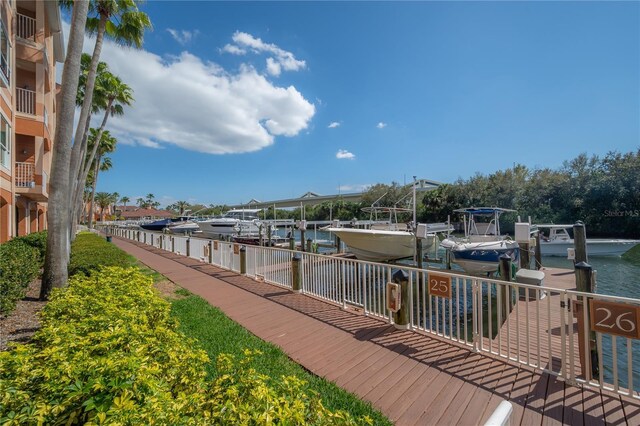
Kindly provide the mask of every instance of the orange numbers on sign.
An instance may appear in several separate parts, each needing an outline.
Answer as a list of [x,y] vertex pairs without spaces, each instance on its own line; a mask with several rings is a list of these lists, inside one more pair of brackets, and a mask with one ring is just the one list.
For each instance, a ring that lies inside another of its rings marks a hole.
[[591,318],[591,329],[598,332],[626,337],[636,339],[640,339],[640,307],[623,303],[611,302],[599,300],[593,300],[590,302]]
[[452,294],[451,277],[446,275],[442,275],[433,273],[428,273],[428,289],[430,296],[437,296],[445,298],[451,298]]

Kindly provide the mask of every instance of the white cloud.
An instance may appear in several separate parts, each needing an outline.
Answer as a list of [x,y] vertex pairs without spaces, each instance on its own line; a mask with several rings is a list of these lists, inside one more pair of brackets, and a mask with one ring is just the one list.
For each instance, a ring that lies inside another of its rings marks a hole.
[[[135,101],[132,107],[127,107],[123,116],[110,118],[108,128],[119,142],[158,148],[171,144],[189,150],[213,154],[240,153],[256,151],[273,144],[277,136],[295,136],[308,127],[316,108],[293,86],[281,87],[274,84],[250,66],[242,65],[237,72],[228,72],[218,65],[204,60],[186,51],[175,57],[163,58],[148,51],[123,48],[105,40],[101,60],[109,64],[110,70],[133,89]],[[90,40],[85,43],[85,52],[92,52],[94,41]],[[68,35],[68,23],[64,31]]]
[[222,49],[222,51],[233,54],[238,55],[242,55],[246,54],[246,50],[239,47],[235,45],[227,44]]
[[373,185],[370,184],[353,184],[349,185],[341,185],[336,189],[340,192],[362,192],[368,189]]
[[265,53],[273,55],[267,59],[267,71],[270,75],[279,76],[282,70],[289,71],[296,71],[306,68],[306,61],[296,59],[293,53],[284,50],[274,44],[266,43],[259,38],[255,38],[250,34],[240,31],[236,31],[233,35],[232,39],[235,44],[227,44],[222,51],[238,55],[242,55],[246,54],[248,49],[257,54]]
[[336,158],[339,159],[346,159],[351,160],[355,159],[355,154],[352,153],[346,150],[340,149],[339,150],[336,154]]
[[185,30],[178,30],[167,28],[167,30],[176,41],[182,45],[188,44],[194,38],[199,34],[198,30],[191,31]]
[[387,125],[387,124],[383,122],[379,122],[376,126],[378,129],[382,129],[386,127]]
[[336,128],[340,126],[342,124],[339,122],[331,122],[328,126],[328,128]]

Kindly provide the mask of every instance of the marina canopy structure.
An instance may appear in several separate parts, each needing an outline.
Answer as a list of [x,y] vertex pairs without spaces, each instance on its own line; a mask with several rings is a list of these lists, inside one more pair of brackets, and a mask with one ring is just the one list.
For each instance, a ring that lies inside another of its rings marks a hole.
[[[296,198],[267,201],[261,201],[254,199],[246,203],[229,206],[233,209],[252,208],[267,208],[271,207],[286,208],[292,208],[310,205],[317,205],[324,202],[339,201],[352,202],[356,203],[361,201],[362,197],[367,191],[353,193],[345,193],[330,195],[322,195],[312,192],[308,192],[300,197]],[[434,190],[443,183],[426,179],[420,179],[416,181],[416,192],[424,192]],[[403,186],[409,190],[413,185],[413,183]]]

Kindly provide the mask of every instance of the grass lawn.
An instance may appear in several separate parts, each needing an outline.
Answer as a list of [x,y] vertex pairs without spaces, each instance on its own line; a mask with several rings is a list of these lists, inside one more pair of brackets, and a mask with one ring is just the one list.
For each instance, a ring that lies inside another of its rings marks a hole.
[[218,353],[226,353],[240,356],[243,349],[259,350],[264,354],[253,359],[252,365],[257,371],[268,376],[273,380],[277,380],[284,375],[294,375],[306,381],[308,389],[319,393],[325,407],[333,410],[340,409],[351,413],[354,417],[368,415],[376,425],[391,425],[392,423],[368,404],[331,383],[310,373],[287,357],[287,355],[274,345],[263,341],[227,317],[218,309],[208,304],[205,300],[182,289],[175,292],[186,297],[172,301],[172,314],[179,319],[181,331],[188,336],[197,339],[202,347],[213,361],[208,367],[208,373],[213,377],[217,376],[215,361]]

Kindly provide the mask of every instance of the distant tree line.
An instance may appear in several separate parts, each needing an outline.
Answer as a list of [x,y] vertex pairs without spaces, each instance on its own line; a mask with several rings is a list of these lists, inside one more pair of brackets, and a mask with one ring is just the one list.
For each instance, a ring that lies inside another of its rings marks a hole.
[[[586,225],[588,236],[640,237],[640,149],[629,153],[610,152],[602,158],[583,154],[570,161],[565,161],[559,169],[530,169],[522,165],[488,175],[477,174],[469,179],[460,179],[454,183],[440,186],[437,190],[427,193],[423,199],[419,218],[424,221],[440,221],[446,218],[454,209],[473,206],[495,206],[517,210],[523,221],[530,215],[533,223],[572,224],[581,219]],[[517,214],[503,215],[503,231],[512,230]]]

